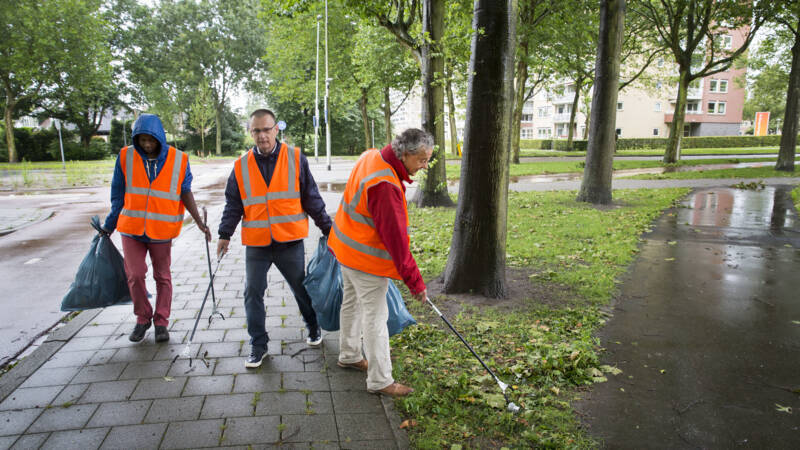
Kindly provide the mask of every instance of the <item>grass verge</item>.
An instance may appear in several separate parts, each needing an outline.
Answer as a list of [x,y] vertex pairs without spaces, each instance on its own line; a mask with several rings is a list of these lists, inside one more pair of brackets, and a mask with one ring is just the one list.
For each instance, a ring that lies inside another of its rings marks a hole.
[[796,177],[799,175],[795,172],[778,171],[771,167],[753,167],[749,168],[703,170],[684,172],[675,172],[659,174],[648,174],[625,177],[631,179],[711,179],[734,178],[761,178],[784,177]]
[[792,190],[792,196],[796,210],[800,213],[800,186],[799,186]]
[[[509,192],[507,262],[510,268],[530,275],[523,281],[538,291],[536,298],[517,298],[514,307],[457,305],[458,314],[448,317],[499,377],[510,384],[509,397],[524,410],[515,416],[507,412],[499,388],[457,338],[424,306],[412,301],[407,304],[420,323],[392,339],[395,375],[415,388],[417,392],[396,402],[399,409],[409,420],[413,448],[504,447],[522,448],[537,447],[583,448],[597,445],[581,429],[570,406],[582,388],[605,380],[605,374],[617,369],[599,365],[598,343],[592,334],[605,320],[599,307],[611,298],[617,280],[636,254],[640,237],[654,219],[686,193],[687,189],[640,190],[615,190],[613,207],[600,209],[574,200],[576,192]],[[453,227],[454,209],[411,209],[411,248],[427,280],[440,275],[444,268]],[[436,303],[452,309],[456,300],[439,295]]]
[[[671,165],[666,165],[658,160],[646,160],[642,161],[632,160],[614,160],[613,165],[613,170],[623,170],[649,168],[680,167],[688,167],[721,164],[758,163],[774,163],[775,159],[765,158],[716,158],[714,159],[692,160],[683,160]],[[585,162],[577,159],[573,161],[551,161],[524,163],[510,165],[510,177],[521,176],[554,174],[569,173],[583,173]],[[447,179],[456,180],[460,178],[461,164],[448,164],[446,168],[447,172]]]

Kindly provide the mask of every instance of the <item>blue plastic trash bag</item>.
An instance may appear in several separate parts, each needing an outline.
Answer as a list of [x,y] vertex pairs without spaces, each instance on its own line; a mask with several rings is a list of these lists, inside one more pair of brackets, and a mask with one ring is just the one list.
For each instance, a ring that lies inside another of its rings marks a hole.
[[89,251],[79,266],[76,276],[67,293],[62,300],[61,311],[72,311],[99,308],[120,304],[130,303],[131,299],[126,277],[123,258],[112,242],[109,236],[102,232],[98,216],[93,216],[90,223],[98,232],[92,241]]
[[407,326],[418,323],[410,314],[406,307],[400,292],[393,282],[389,279],[387,297],[387,302],[389,313],[387,324],[390,336],[401,333]]
[[323,330],[330,331],[339,331],[340,324],[339,320],[343,294],[341,270],[335,257],[328,249],[326,236],[322,236],[319,241],[317,250],[310,260],[307,266],[307,273],[303,283],[312,301],[312,306],[316,313],[318,323]]

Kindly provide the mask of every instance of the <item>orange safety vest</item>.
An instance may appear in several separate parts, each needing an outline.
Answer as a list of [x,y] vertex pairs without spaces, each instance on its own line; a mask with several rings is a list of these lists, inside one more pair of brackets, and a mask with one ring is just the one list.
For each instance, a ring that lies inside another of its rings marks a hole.
[[288,146],[282,142],[272,177],[268,187],[255,159],[254,148],[238,159],[235,163],[234,171],[244,209],[244,215],[242,221],[242,243],[247,246],[269,246],[273,240],[279,242],[289,242],[303,239],[308,236],[308,214],[302,209],[299,176],[300,160],[300,151],[296,147],[290,156]]
[[348,181],[328,239],[328,245],[342,265],[353,269],[379,276],[402,279],[376,229],[368,205],[368,189],[378,183],[387,182],[396,185],[402,194],[407,228],[409,223],[405,196],[400,179],[390,164],[385,161],[378,150],[368,150],[361,155],[354,168]]
[[150,239],[163,240],[173,239],[178,236],[182,226],[184,214],[184,206],[180,196],[188,162],[188,155],[170,146],[165,162],[156,178],[150,183],[143,159],[133,147],[124,147],[120,152],[121,169],[125,177],[125,186],[124,205],[118,221],[117,228],[120,232],[136,236],[147,235]]

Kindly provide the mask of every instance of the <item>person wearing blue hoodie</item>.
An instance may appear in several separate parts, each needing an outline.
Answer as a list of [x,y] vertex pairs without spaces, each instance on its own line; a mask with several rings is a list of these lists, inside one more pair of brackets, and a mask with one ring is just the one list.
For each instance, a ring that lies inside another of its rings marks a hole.
[[[103,229],[108,235],[116,229],[121,233],[126,275],[136,317],[136,324],[129,337],[130,341],[141,342],[152,323],[155,327],[155,342],[164,342],[169,340],[168,326],[172,300],[171,263],[171,240],[179,235],[183,221],[184,209],[188,210],[198,227],[209,242],[212,236],[199,214],[191,189],[192,176],[187,154],[167,145],[163,124],[157,115],[143,113],[134,123],[132,135],[133,145],[122,148],[117,159],[111,184],[111,209],[104,222]],[[149,252],[156,288],[155,311],[148,300],[145,282],[147,270],[145,258]]]

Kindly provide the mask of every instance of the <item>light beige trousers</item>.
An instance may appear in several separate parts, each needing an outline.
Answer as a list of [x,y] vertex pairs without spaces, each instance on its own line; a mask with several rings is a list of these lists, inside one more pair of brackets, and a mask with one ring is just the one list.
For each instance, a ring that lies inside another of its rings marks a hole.
[[368,361],[367,390],[380,390],[393,383],[387,322],[388,318],[388,309],[386,297],[389,279],[348,268],[342,265],[343,297],[340,315],[340,329],[339,340],[340,346],[339,361],[343,363],[354,363],[362,360],[362,335],[364,352]]

